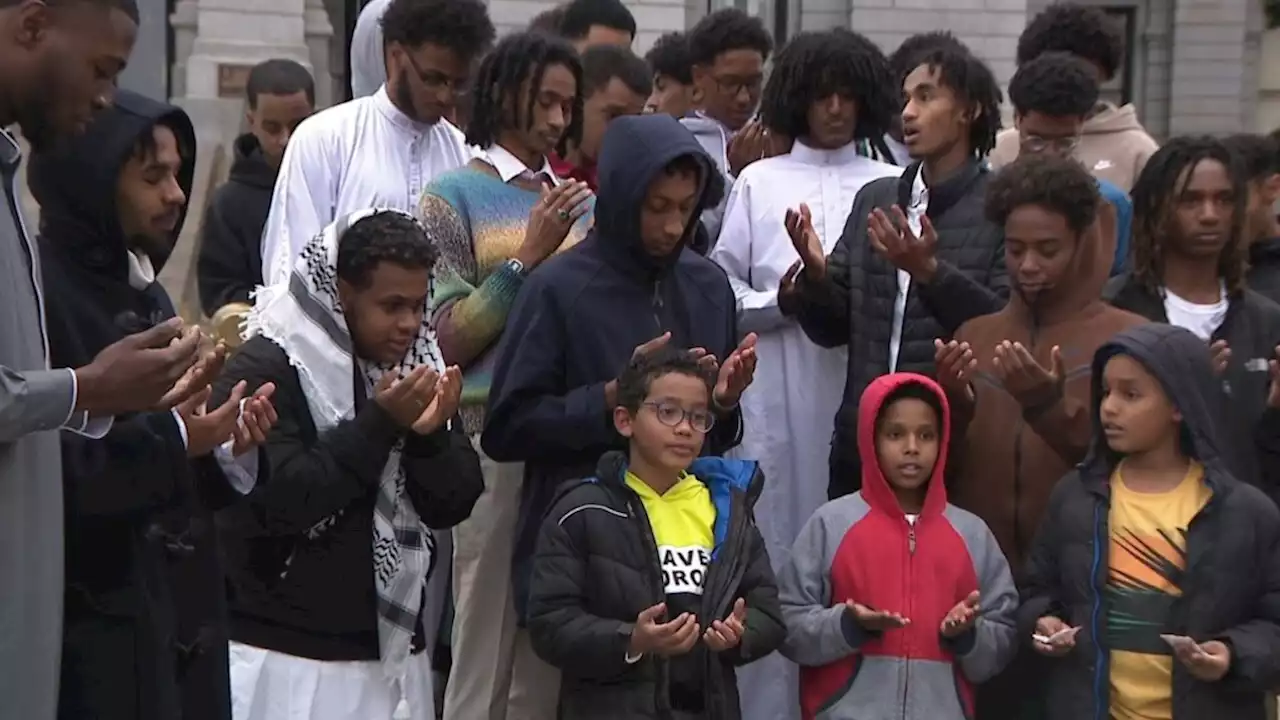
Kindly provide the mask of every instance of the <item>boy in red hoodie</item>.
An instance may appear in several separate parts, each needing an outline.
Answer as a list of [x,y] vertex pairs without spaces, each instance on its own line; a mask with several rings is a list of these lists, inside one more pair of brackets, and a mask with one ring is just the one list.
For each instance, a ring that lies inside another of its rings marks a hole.
[[1014,654],[1017,595],[1008,566],[992,533],[978,517],[947,503],[943,474],[950,433],[949,408],[944,391],[933,381],[915,373],[897,373],[879,377],[862,393],[859,409],[859,453],[878,462],[862,464],[862,491],[826,503],[805,525],[779,578],[781,604],[788,633],[781,652],[801,666],[801,703],[804,720],[820,716],[826,720],[960,720],[973,717],[973,686],[997,674]]

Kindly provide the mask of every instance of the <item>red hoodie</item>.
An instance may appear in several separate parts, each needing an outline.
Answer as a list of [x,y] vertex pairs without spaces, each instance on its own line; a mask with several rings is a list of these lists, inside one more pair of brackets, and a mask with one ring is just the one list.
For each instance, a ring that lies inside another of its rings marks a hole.
[[[978,517],[948,504],[943,474],[950,437],[949,409],[944,391],[931,379],[909,372],[878,377],[863,393],[859,409],[859,451],[863,461],[862,491],[827,503],[807,522],[779,579],[781,600],[789,633],[782,652],[801,666],[801,704],[805,719],[848,720],[867,717],[912,720],[960,720],[973,716],[972,684],[993,677],[1012,657],[1016,648],[1014,617],[1018,598],[1009,569],[992,534]],[[943,410],[939,453],[921,512],[913,523],[904,515],[875,458],[875,425],[882,406],[893,391],[913,382],[936,394]],[[860,628],[843,604],[848,600],[902,615],[912,621],[907,627],[873,635]],[[972,632],[949,641],[939,631],[945,615],[974,590],[981,591],[980,618]]]

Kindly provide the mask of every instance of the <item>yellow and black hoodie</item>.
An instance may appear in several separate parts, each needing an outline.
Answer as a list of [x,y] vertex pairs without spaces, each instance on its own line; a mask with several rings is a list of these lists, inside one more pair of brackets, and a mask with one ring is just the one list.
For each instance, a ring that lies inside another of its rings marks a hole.
[[[612,451],[601,458],[595,477],[562,485],[541,529],[536,549],[530,593],[528,625],[536,653],[563,672],[559,717],[565,720],[608,717],[612,720],[644,720],[668,717],[672,711],[700,714],[708,720],[735,720],[741,716],[733,668],[767,655],[780,645],[785,635],[774,575],[751,511],[765,480],[756,463],[711,457],[696,460],[679,484],[660,495],[628,472],[626,454]],[[747,609],[746,631],[738,648],[715,654],[700,641],[690,653],[675,658],[647,655],[630,664],[626,656],[634,621],[642,610],[665,601],[668,620],[690,611],[703,629],[713,620],[728,617],[737,598],[743,598]]]

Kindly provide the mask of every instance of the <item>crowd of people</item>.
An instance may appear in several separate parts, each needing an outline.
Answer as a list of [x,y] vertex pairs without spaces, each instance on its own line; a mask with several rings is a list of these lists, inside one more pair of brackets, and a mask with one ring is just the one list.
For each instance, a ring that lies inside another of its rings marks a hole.
[[634,55],[635,18],[620,0],[570,0],[500,39],[482,0],[374,0],[363,8],[352,43],[352,100],[317,112],[313,77],[297,62],[275,58],[252,68],[232,172],[202,211],[197,272],[206,328],[183,323],[157,278],[187,220],[199,142],[183,109],[114,87],[138,32],[135,0],[13,0],[0,5],[0,124],[19,127],[39,221],[27,224],[15,191],[23,147],[0,131],[0,167],[8,210],[0,225],[0,569],[0,717],[71,720],[1016,720],[1274,718],[1280,659],[1280,136],[1151,138],[1130,106],[1103,101],[1100,89],[1122,67],[1124,41],[1097,8],[1051,3],[1024,29],[1007,95],[1014,127],[1001,129],[1006,89],[960,39],[943,31],[915,34],[889,53],[854,30],[802,31],[778,48],[759,18],[724,9]]

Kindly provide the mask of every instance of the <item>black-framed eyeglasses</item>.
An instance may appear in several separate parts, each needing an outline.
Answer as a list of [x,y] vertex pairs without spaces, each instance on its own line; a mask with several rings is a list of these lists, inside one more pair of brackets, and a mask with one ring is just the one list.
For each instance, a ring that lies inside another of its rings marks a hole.
[[467,95],[470,91],[469,81],[464,78],[453,78],[434,70],[423,70],[409,51],[405,48],[404,54],[421,84],[427,89],[433,92],[448,88],[452,90],[453,94],[460,97]]
[[682,421],[688,420],[690,426],[694,431],[705,434],[711,430],[715,423],[715,417],[713,413],[707,410],[687,410],[676,403],[651,401],[642,403],[643,406],[651,408],[660,423],[669,427],[678,427]]
[[715,77],[714,80],[719,92],[729,97],[737,97],[741,92],[746,91],[749,96],[756,96],[761,92],[763,83],[763,77],[756,77],[748,79],[738,78],[727,78]]
[[1081,139],[1079,135],[1054,138],[1046,138],[1034,135],[1023,135],[1020,139],[1021,146],[1031,153],[1040,153],[1051,151],[1065,155],[1073,153],[1079,145]]

